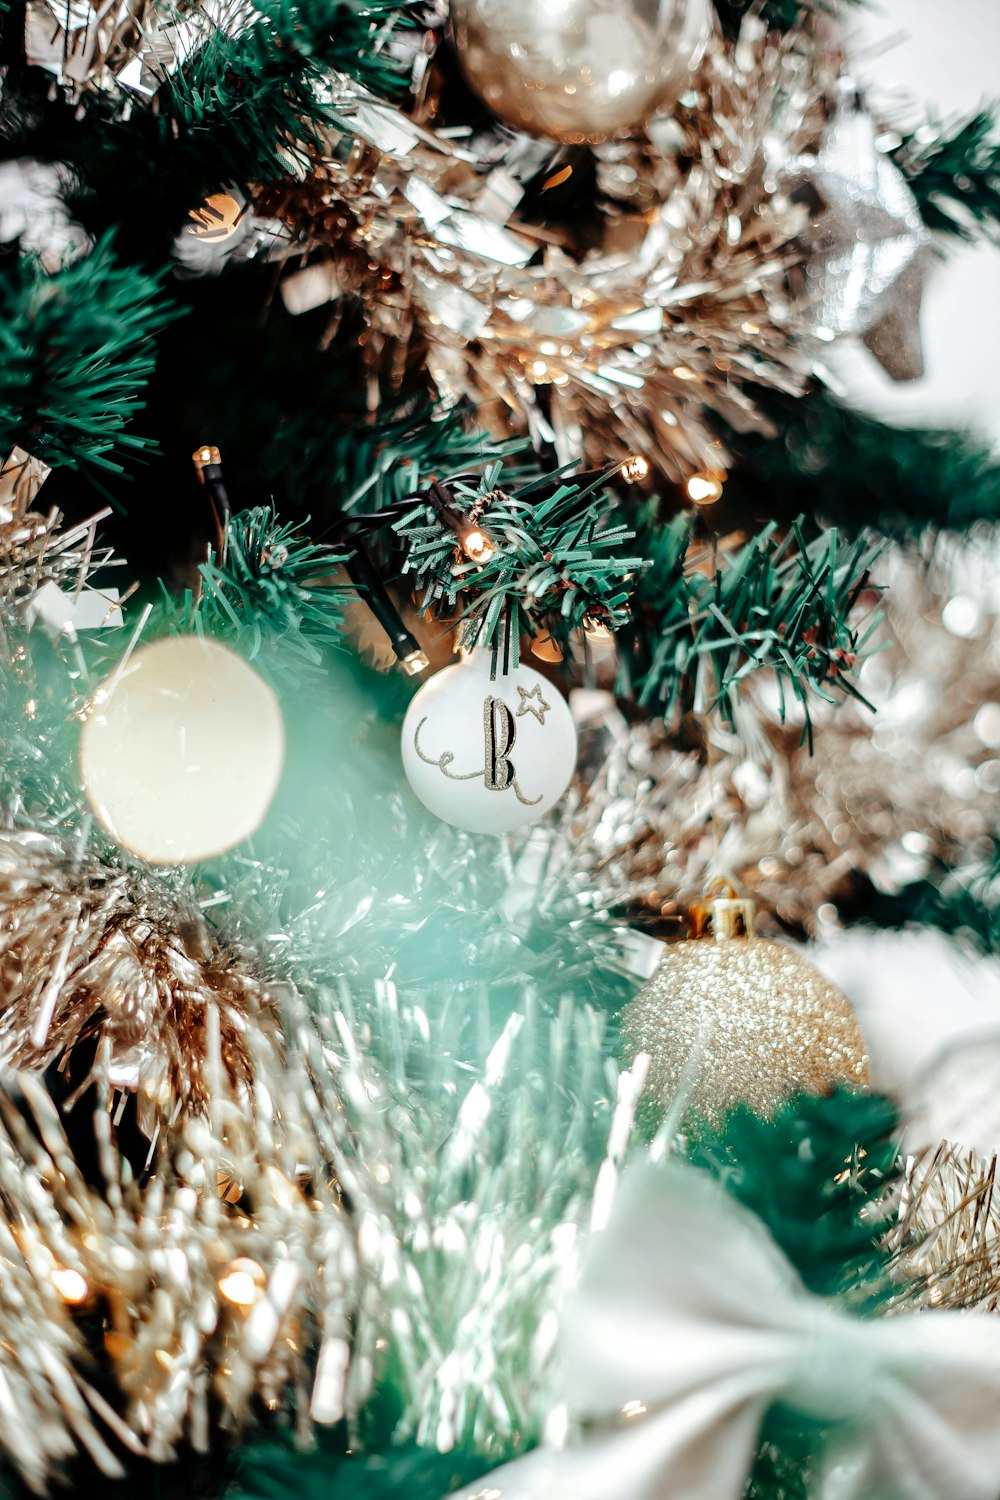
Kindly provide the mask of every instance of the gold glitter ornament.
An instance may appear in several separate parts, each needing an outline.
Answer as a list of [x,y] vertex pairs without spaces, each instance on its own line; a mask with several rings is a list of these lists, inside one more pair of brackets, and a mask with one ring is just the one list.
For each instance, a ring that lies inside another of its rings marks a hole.
[[651,1057],[645,1104],[657,1118],[680,1101],[684,1119],[715,1125],[731,1108],[742,1103],[765,1118],[795,1092],[826,1093],[838,1084],[863,1085],[868,1082],[868,1059],[858,1023],[847,999],[793,948],[755,936],[753,901],[737,898],[731,887],[693,910],[693,939],[668,946],[653,975],[622,1014],[622,1030],[630,1057],[642,1052]]

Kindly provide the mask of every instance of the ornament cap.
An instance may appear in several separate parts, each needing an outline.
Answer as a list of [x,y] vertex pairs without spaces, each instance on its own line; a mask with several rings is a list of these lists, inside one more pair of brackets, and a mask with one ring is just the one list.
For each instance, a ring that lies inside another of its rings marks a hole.
[[741,938],[747,939],[756,936],[756,904],[751,898],[740,895],[736,886],[729,880],[720,877],[707,887],[704,900],[693,905],[690,912],[691,936],[694,940],[709,937],[717,941],[723,941]]

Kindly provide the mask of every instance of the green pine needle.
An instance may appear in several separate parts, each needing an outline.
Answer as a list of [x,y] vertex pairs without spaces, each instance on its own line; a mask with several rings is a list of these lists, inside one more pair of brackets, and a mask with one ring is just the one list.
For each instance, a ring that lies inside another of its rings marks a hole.
[[928,527],[963,531],[983,520],[992,522],[1000,518],[1000,463],[982,438],[951,429],[915,429],[889,426],[842,405],[825,390],[820,389],[794,401],[779,397],[764,398],[765,412],[780,438],[756,434],[731,435],[738,462],[727,485],[727,501],[751,515],[765,494],[772,514],[793,515],[804,512],[854,530],[863,527],[906,543],[917,539]]
[[[788,31],[811,15],[819,14],[834,15],[838,13],[837,0],[714,0],[715,8],[724,29],[730,35],[735,34],[746,15],[760,15],[770,29]],[[846,4],[861,4],[864,0],[846,0]]]
[[[897,1171],[896,1111],[885,1097],[842,1088],[823,1098],[803,1094],[790,1100],[768,1121],[741,1107],[716,1131],[701,1134],[690,1150],[693,1161],[718,1175],[730,1192],[759,1217],[809,1289],[820,1296],[843,1298],[855,1313],[874,1313],[892,1290],[883,1238],[892,1216],[887,1191]],[[778,1405],[768,1412],[757,1457],[744,1500],[806,1500],[813,1464],[823,1439],[817,1425]]]
[[1000,236],[1000,139],[995,111],[982,109],[950,130],[940,134],[928,127],[906,136],[893,153],[896,163],[906,175],[919,204],[924,221],[929,229],[971,241],[983,233],[995,240]]
[[348,125],[329,89],[330,74],[342,75],[383,98],[397,97],[406,85],[406,73],[389,46],[394,32],[414,25],[409,8],[392,0],[261,0],[250,23],[234,36],[215,29],[190,60],[158,91],[157,110],[193,139],[203,138],[221,170],[239,179],[285,175],[290,167],[305,166],[327,131]]
[[236,1500],[439,1500],[490,1469],[488,1460],[459,1451],[443,1454],[411,1446],[371,1455],[346,1455],[334,1436],[321,1436],[317,1448],[307,1453],[296,1449],[290,1441],[254,1444],[237,1457],[237,1480],[228,1492]]
[[995,843],[990,856],[969,870],[951,871],[939,866],[925,879],[910,884],[894,895],[873,890],[867,893],[863,913],[864,922],[880,928],[899,929],[910,926],[933,927],[965,944],[980,954],[1000,956],[1000,843]]
[[347,555],[309,541],[299,525],[281,524],[271,509],[259,507],[235,515],[228,523],[224,556],[212,552],[199,569],[203,586],[197,598],[188,592],[178,601],[165,600],[164,613],[169,629],[179,632],[196,632],[233,641],[244,656],[274,661],[284,680],[322,667],[325,652],[340,640],[343,605],[354,594],[350,586],[331,575]]
[[645,566],[643,557],[621,555],[635,533],[617,521],[602,492],[606,476],[582,485],[569,476],[541,500],[532,495],[545,481],[542,477],[509,492],[500,488],[501,464],[489,465],[477,484],[455,483],[451,489],[453,510],[465,524],[479,528],[493,549],[490,557],[479,561],[463,556],[456,531],[428,503],[411,511],[393,526],[407,552],[405,571],[412,574],[423,597],[423,611],[449,613],[459,604],[466,622],[466,640],[497,649],[503,643],[516,665],[518,635],[535,634],[544,626],[556,640],[567,641],[570,633],[590,620],[615,629],[627,620],[630,576]]
[[693,677],[706,672],[706,699],[729,717],[742,683],[753,672],[770,668],[777,675],[783,715],[786,689],[804,708],[806,736],[811,736],[810,695],[832,703],[838,694],[861,698],[853,682],[853,672],[878,619],[869,621],[862,637],[853,621],[857,602],[879,549],[866,538],[845,541],[832,529],[807,542],[799,520],[783,538],[772,523],[751,542],[707,572],[689,560],[690,520],[682,515],[660,529],[649,515],[640,539],[652,565],[637,581],[632,622],[620,633],[622,689],[635,695],[641,706],[672,714]]
[[0,272],[0,453],[18,444],[48,465],[121,472],[125,454],[149,454],[152,443],[124,429],[143,404],[142,394],[155,364],[154,335],[178,313],[162,294],[163,274],[153,275],[117,262],[108,236],[87,256],[50,275],[34,258],[26,257],[10,261]]
[[702,1133],[692,1148],[692,1160],[717,1174],[728,1189],[762,1220],[809,1289],[821,1296],[844,1296],[857,1308],[872,1309],[888,1291],[884,1273],[889,1257],[877,1241],[891,1211],[877,1207],[895,1173],[897,1120],[894,1106],[883,1096],[842,1088],[825,1097],[797,1095],[766,1121],[744,1107],[737,1108],[716,1132]]

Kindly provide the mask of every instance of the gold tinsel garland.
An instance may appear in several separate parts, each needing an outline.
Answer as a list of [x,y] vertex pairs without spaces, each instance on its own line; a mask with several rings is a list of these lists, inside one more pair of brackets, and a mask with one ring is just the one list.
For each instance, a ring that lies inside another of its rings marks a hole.
[[[803,259],[800,235],[808,215],[779,191],[782,164],[818,146],[832,67],[806,29],[782,38],[750,20],[735,45],[715,36],[674,117],[651,121],[643,137],[594,149],[602,211],[587,220],[588,246],[576,244],[564,230],[539,227],[518,211],[527,169],[563,181],[586,166],[584,154],[503,133],[471,152],[443,132],[433,68],[426,72],[411,116],[362,99],[344,81],[331,83],[331,98],[357,134],[353,151],[332,150],[303,181],[259,194],[258,211],[287,220],[313,255],[311,265],[284,282],[289,306],[314,306],[351,292],[362,299],[374,390],[390,391],[414,344],[444,400],[493,404],[501,424],[511,420],[554,445],[561,460],[617,461],[638,452],[673,480],[726,469],[728,456],[710,419],[721,418],[740,431],[764,425],[752,397],[755,386],[800,394],[811,372],[815,347],[788,287],[788,272]],[[328,244],[337,254],[329,268],[317,263],[313,247]]]
[[995,1313],[1000,1297],[1000,1203],[996,1196],[996,1156],[983,1160],[955,1143],[943,1143],[905,1161],[899,1195],[898,1219],[889,1240],[898,1279],[907,1289],[903,1297],[918,1300],[930,1307],[974,1308]]
[[576,826],[581,835],[574,858],[584,858],[603,901],[670,928],[715,876],[736,877],[757,899],[765,930],[816,932],[842,902],[850,906],[863,881],[890,895],[940,867],[974,872],[989,855],[1000,825],[1000,623],[990,583],[997,544],[979,537],[964,545],[943,538],[928,561],[892,550],[879,567],[886,584],[886,618],[857,682],[877,712],[851,700],[829,711],[817,705],[814,750],[801,740],[802,725],[792,712],[782,724],[773,685],[766,677],[752,679],[738,706],[735,729],[709,718],[701,745],[691,749],[689,724],[627,723],[608,697],[596,703],[588,736],[589,783]]

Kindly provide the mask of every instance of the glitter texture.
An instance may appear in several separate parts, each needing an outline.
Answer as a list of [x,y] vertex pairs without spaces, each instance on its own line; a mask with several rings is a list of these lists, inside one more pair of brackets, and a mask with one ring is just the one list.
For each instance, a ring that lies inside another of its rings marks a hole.
[[647,1097],[668,1108],[683,1095],[686,1113],[713,1124],[732,1106],[741,1102],[765,1117],[798,1089],[821,1094],[837,1083],[865,1084],[868,1074],[868,1060],[856,1018],[844,996],[793,949],[759,938],[687,941],[668,947],[654,975],[623,1012],[623,1029],[632,1051],[649,1053],[651,1060]]

